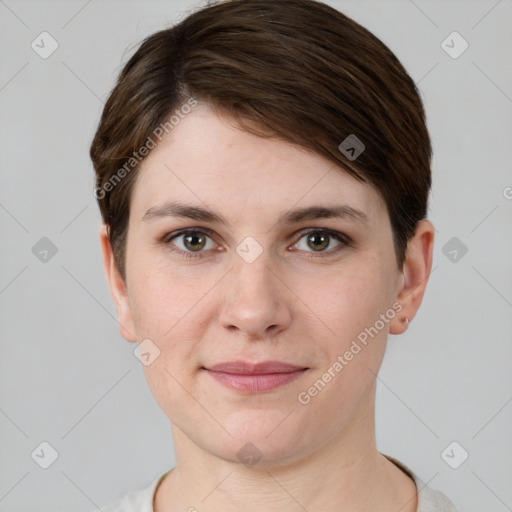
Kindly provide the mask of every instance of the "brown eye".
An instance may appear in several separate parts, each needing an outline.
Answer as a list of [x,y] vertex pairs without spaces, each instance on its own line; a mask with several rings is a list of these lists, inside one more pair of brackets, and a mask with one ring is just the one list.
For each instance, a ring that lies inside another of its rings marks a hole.
[[318,256],[327,256],[336,253],[344,247],[349,246],[351,242],[350,238],[342,233],[326,230],[311,230],[303,234],[294,247],[311,255],[315,256],[314,253],[318,253]]
[[316,251],[321,251],[325,249],[329,246],[330,236],[320,232],[315,232],[307,235],[307,243],[309,247]]
[[197,234],[193,233],[195,234],[184,235],[184,244],[186,248],[192,251],[197,251],[203,249],[206,243],[206,237],[201,234]]
[[164,240],[165,243],[175,247],[175,252],[180,252],[187,256],[194,255],[191,253],[198,253],[198,256],[207,250],[215,248],[215,244],[211,239],[211,238],[205,231],[199,230],[186,230],[167,236]]

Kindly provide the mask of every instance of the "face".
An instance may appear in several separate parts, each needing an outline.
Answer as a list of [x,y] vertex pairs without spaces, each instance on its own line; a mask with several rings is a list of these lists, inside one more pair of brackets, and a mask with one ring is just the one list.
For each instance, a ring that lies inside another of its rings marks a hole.
[[[226,460],[237,461],[246,450],[262,456],[261,463],[290,462],[312,453],[372,415],[375,376],[381,363],[390,329],[398,330],[404,275],[396,267],[391,227],[385,204],[378,193],[320,156],[281,141],[266,139],[242,132],[203,105],[190,112],[145,159],[132,192],[126,254],[126,290],[111,283],[123,333],[129,341],[145,342],[154,361],[142,367],[154,398],[175,427],[199,447]],[[312,207],[339,209],[330,215]]]

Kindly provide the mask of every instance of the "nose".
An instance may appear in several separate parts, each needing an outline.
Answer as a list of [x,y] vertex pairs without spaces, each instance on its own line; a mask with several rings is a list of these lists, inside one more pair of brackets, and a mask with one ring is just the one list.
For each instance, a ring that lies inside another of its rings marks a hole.
[[227,329],[252,340],[259,340],[268,339],[277,335],[289,326],[292,318],[290,307],[291,295],[286,286],[273,268],[272,262],[267,255],[269,251],[264,251],[255,261],[248,263],[238,256],[234,255],[233,269],[228,274],[229,282],[225,293],[220,316],[220,322]]

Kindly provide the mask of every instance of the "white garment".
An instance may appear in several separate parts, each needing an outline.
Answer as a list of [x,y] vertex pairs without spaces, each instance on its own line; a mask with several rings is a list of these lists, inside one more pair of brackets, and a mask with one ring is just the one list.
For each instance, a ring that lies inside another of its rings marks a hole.
[[[415,482],[418,492],[418,506],[416,512],[457,512],[457,510],[452,502],[442,492],[427,487],[423,481],[401,462],[385,454],[385,456],[408,474]],[[156,489],[159,484],[168,473],[169,471],[154,480],[148,487],[142,490],[129,492],[124,498],[113,502],[102,508],[103,512],[154,512],[153,505],[153,501]]]

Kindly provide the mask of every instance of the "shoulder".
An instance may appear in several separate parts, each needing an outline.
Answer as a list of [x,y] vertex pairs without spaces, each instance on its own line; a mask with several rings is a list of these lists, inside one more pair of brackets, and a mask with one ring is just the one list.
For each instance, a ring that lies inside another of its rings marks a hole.
[[385,455],[386,459],[387,458],[399,467],[413,479],[417,488],[418,506],[416,512],[458,512],[453,503],[447,496],[440,491],[431,488],[424,483],[421,478],[417,475],[409,468],[404,464],[395,458]]
[[167,473],[166,472],[151,482],[149,486],[141,489],[132,491],[128,493],[122,498],[111,502],[100,508],[104,512],[154,512],[153,507],[153,499],[155,491],[158,485]]
[[[424,484],[419,479],[416,483],[418,488],[418,494],[419,502],[417,512],[458,512],[453,503],[446,495],[439,491],[430,488]],[[423,485],[423,488],[420,486]]]

